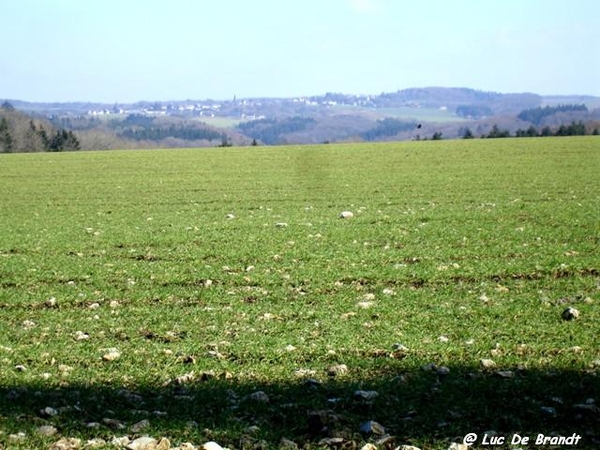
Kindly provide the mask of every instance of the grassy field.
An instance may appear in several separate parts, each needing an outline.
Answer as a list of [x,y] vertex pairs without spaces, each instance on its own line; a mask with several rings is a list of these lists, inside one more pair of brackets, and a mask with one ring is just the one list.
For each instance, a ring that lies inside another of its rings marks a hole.
[[[444,449],[470,432],[479,434],[475,448],[483,448],[483,433],[495,431],[498,437],[581,434],[580,449],[600,446],[600,140],[586,137],[182,150],[0,155],[0,448],[47,448],[61,438],[100,439],[109,443],[114,436],[170,438],[172,446],[213,440],[233,449],[278,448],[283,437],[305,448],[355,448],[374,441],[379,449],[408,444],[424,449]],[[390,438],[367,432],[365,421],[381,423]],[[581,312],[576,320],[565,321],[560,315],[569,306]],[[343,210],[353,211],[353,219],[338,218]]]
[[462,122],[467,120],[457,115],[450,110],[443,110],[439,108],[421,108],[411,107],[369,108],[342,105],[336,107],[337,110],[349,113],[359,114],[372,119],[394,118],[402,120],[413,121],[419,121],[439,123]]

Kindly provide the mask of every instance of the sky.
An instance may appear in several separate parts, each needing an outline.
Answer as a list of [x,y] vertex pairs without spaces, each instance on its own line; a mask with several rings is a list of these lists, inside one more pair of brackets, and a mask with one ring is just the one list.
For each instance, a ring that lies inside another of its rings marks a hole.
[[533,92],[545,95],[600,94],[600,1],[594,0],[177,0],[0,0],[0,98],[42,102],[85,101],[115,103],[196,99],[226,100],[231,98],[308,96],[336,92],[351,94],[375,94],[425,86],[462,87],[499,92]]

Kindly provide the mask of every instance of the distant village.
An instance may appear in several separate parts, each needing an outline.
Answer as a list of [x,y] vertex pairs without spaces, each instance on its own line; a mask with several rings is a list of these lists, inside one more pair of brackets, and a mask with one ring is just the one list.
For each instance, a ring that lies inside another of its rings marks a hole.
[[[329,93],[323,96],[284,98],[238,99],[220,101],[216,100],[209,100],[199,101],[195,100],[160,102],[140,102],[132,104],[116,104],[111,107],[103,105],[88,109],[85,113],[90,116],[106,116],[138,114],[157,117],[162,116],[193,117],[233,117],[246,120],[255,120],[267,118],[267,111],[277,111],[278,116],[282,109],[296,112],[303,109],[329,108],[338,106],[359,107],[377,107],[376,97],[365,95],[355,95],[333,94]],[[413,102],[410,102],[410,106],[419,106]]]

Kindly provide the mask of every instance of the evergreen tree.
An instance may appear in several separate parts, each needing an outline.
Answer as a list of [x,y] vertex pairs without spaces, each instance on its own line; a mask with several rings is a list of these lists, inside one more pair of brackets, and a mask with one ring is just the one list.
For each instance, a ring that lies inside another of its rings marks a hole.
[[14,140],[11,134],[10,129],[10,125],[8,121],[4,116],[0,121],[0,146],[3,152],[7,153],[11,153],[14,148]]
[[462,136],[463,139],[473,139],[474,137],[473,133],[472,132],[469,128],[466,128]]

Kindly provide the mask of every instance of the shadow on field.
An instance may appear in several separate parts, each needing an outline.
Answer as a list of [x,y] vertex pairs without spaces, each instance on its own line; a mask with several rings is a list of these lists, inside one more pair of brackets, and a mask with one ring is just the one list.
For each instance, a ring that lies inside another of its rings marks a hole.
[[[231,448],[256,448],[277,447],[282,437],[292,440],[300,446],[324,446],[340,448],[360,448],[366,441],[377,442],[379,448],[394,448],[403,444],[411,444],[423,448],[447,448],[451,442],[460,442],[467,433],[478,433],[480,446],[484,432],[492,430],[509,439],[516,433],[535,439],[538,434],[571,436],[575,433],[582,436],[577,448],[598,448],[600,444],[600,409],[594,401],[600,403],[600,383],[596,371],[537,371],[533,370],[489,371],[466,367],[430,368],[406,372],[390,370],[388,359],[382,359],[372,378],[356,380],[351,371],[334,377],[304,378],[290,384],[247,383],[217,374],[196,372],[196,377],[181,378],[166,386],[139,386],[125,388],[117,385],[72,385],[49,389],[41,385],[4,386],[0,389],[0,425],[5,433],[0,435],[0,442],[18,431],[35,434],[35,428],[45,424],[54,425],[61,436],[84,438],[145,435],[169,437],[174,444],[189,441],[197,445],[211,439]],[[371,420],[380,423],[393,438],[382,437],[377,429],[362,424]]]

